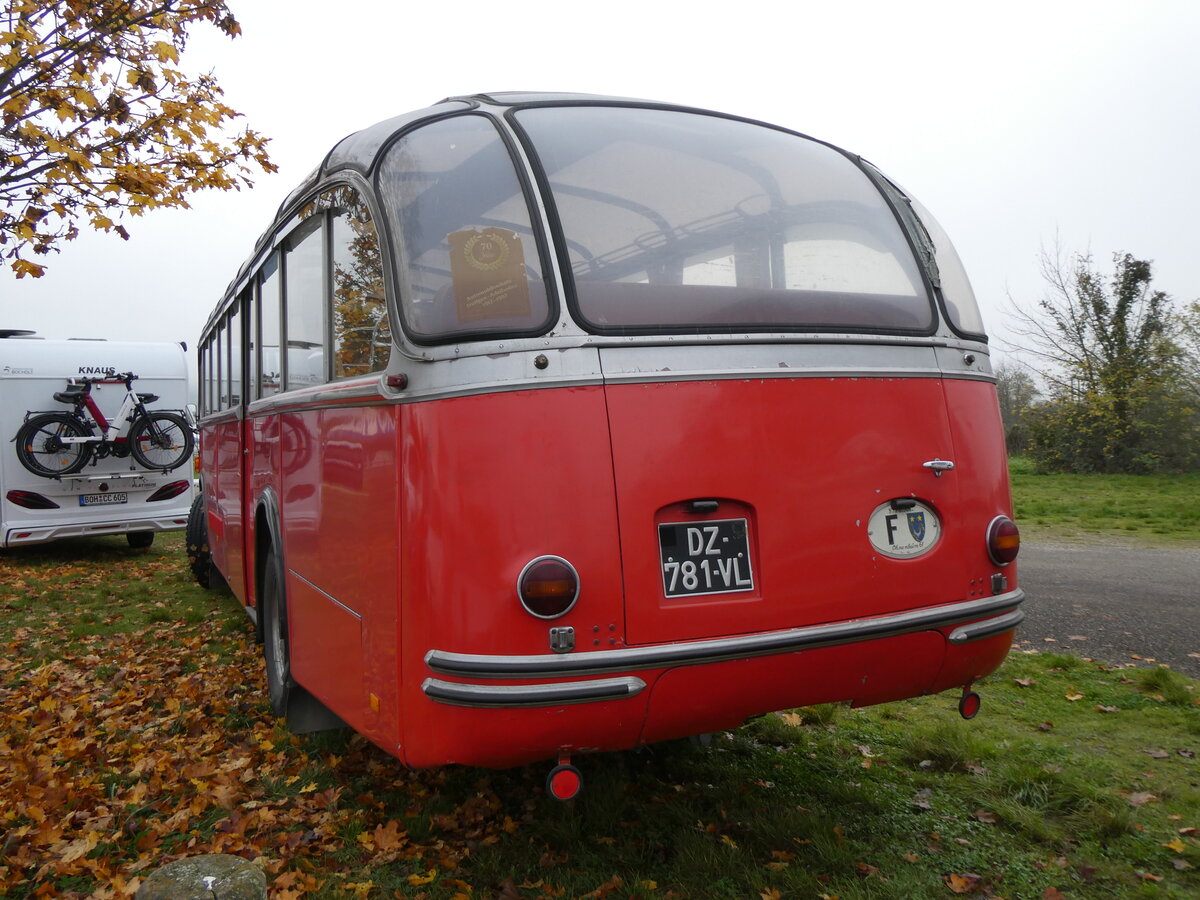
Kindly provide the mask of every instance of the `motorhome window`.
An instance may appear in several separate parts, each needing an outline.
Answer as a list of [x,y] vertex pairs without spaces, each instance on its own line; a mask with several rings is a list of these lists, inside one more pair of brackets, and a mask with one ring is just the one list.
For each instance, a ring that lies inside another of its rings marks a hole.
[[384,285],[381,249],[370,212],[359,192],[349,186],[340,186],[322,195],[322,200],[336,211],[331,223],[332,241],[332,291],[333,375],[335,379],[380,371],[386,367],[390,355],[391,337]]
[[261,341],[257,374],[259,396],[266,397],[278,393],[281,388],[282,364],[280,351],[281,329],[278,255],[272,255],[263,265],[259,275],[259,301]]
[[394,241],[406,329],[415,340],[425,342],[452,340],[471,335],[533,335],[548,327],[550,312],[537,245],[526,200],[507,148],[492,123],[482,116],[468,115],[440,120],[405,135],[388,150],[379,173],[379,186]]
[[324,216],[312,219],[290,239],[285,253],[286,331],[287,355],[286,374],[288,390],[326,382],[324,346],[325,271]]
[[228,325],[230,345],[229,358],[230,362],[229,371],[229,406],[236,407],[240,406],[242,402],[242,342],[240,308],[240,297],[228,317]]
[[784,330],[929,331],[933,325],[933,306],[913,253],[889,205],[864,173],[842,154],[815,141],[763,126],[712,116],[654,109],[606,107],[522,109],[515,118],[529,136],[548,181],[570,259],[577,302],[585,324],[598,332]]

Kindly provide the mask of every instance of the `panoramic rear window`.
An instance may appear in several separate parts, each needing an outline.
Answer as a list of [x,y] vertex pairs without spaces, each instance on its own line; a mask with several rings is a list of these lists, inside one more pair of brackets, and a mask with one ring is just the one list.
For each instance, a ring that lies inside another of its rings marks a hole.
[[587,326],[598,332],[828,330],[928,331],[933,324],[932,305],[911,250],[892,211],[867,176],[842,154],[817,142],[763,126],[701,114],[623,107],[550,107],[521,110],[516,118],[528,135],[548,180],[570,261],[579,312]]

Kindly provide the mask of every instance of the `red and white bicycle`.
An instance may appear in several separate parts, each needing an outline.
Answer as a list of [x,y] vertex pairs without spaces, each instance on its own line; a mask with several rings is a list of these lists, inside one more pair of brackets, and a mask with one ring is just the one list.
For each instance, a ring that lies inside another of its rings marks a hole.
[[[108,456],[123,457],[130,456],[144,468],[168,473],[190,460],[194,446],[193,428],[181,411],[148,411],[145,404],[157,401],[157,395],[135,393],[131,386],[137,376],[131,373],[118,373],[102,378],[84,378],[69,381],[65,391],[54,393],[54,400],[74,405],[71,412],[29,412],[15,439],[18,458],[27,471],[43,477],[57,478],[78,472],[87,464]],[[94,384],[125,384],[126,395],[120,409],[111,421],[105,417],[92,396]]]

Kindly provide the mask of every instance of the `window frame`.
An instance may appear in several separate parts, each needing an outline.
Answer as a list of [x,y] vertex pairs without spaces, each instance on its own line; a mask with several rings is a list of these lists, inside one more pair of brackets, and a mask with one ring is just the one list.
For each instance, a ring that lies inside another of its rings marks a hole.
[[[574,322],[587,334],[611,337],[659,337],[708,334],[739,335],[766,333],[793,334],[820,333],[918,337],[933,336],[947,320],[928,269],[912,234],[896,205],[865,168],[858,157],[837,146],[790,129],[748,118],[668,104],[614,101],[606,99],[598,101],[539,101],[513,105],[505,111],[504,118],[519,142],[533,174],[549,225],[549,238],[558,255],[557,261],[565,294],[565,304]],[[646,110],[718,119],[768,129],[821,146],[841,156],[864,177],[868,185],[880,196],[882,205],[891,212],[920,279],[929,313],[929,326],[918,328],[867,326],[840,324],[816,325],[787,325],[771,323],[762,329],[743,323],[725,325],[708,323],[689,325],[628,325],[606,326],[594,322],[584,315],[578,298],[568,242],[548,174],[543,166],[532,137],[519,121],[519,113],[528,110],[565,107]]]
[[[528,150],[515,138],[508,120],[478,109],[458,110],[412,123],[389,136],[376,155],[370,178],[370,192],[383,210],[377,228],[385,260],[384,269],[392,271],[393,289],[389,296],[395,300],[388,309],[395,323],[392,327],[392,343],[395,348],[399,334],[417,348],[431,348],[457,344],[513,340],[540,337],[550,332],[563,314],[563,303],[558,291],[557,260],[552,253],[540,188],[531,177]],[[449,120],[469,116],[486,120],[500,140],[516,179],[527,214],[546,298],[546,317],[537,325],[522,329],[467,329],[430,336],[413,332],[405,313],[411,299],[401,287],[402,282],[399,237],[395,234],[391,215],[387,213],[382,182],[384,164],[395,145],[417,131]]]

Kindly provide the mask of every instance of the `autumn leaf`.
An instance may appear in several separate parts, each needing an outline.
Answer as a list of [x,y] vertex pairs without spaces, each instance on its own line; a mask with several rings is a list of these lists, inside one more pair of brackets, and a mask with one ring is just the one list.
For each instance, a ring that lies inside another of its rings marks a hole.
[[407,879],[408,884],[412,886],[422,886],[432,883],[437,877],[437,869],[431,869],[423,875],[414,873],[409,875]]
[[1069,701],[1074,702],[1083,699],[1084,695],[1072,688],[1065,694],[1065,698]]
[[1147,792],[1136,792],[1128,795],[1127,800],[1132,806],[1139,807],[1153,802],[1157,802],[1158,798],[1153,793]]
[[1161,845],[1177,853],[1181,854],[1185,852],[1187,848],[1187,846],[1182,840],[1178,838],[1170,842]]
[[964,873],[962,874],[952,873],[946,875],[943,880],[947,887],[955,894],[965,894],[975,891],[982,879],[979,875],[971,873]]

